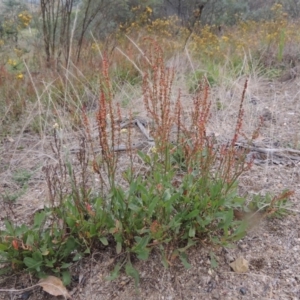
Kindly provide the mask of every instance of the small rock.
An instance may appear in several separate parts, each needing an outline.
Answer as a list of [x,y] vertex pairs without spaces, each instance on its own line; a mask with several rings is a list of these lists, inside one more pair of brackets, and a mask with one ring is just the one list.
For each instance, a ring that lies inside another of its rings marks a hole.
[[242,257],[239,257],[233,262],[229,264],[232,269],[237,273],[244,273],[248,271],[249,269],[249,264],[247,260]]
[[243,286],[242,288],[239,289],[241,290],[239,290],[242,295],[246,295],[246,290]]
[[209,293],[211,293],[216,286],[216,285],[215,281],[211,280],[208,284],[207,291]]
[[263,119],[263,121],[268,121],[272,120],[273,116],[272,112],[267,108],[264,108],[262,112],[261,116]]
[[22,300],[26,300],[30,298],[30,296],[34,293],[31,291],[27,291],[23,293],[22,294],[20,299]]
[[212,299],[216,300],[220,299],[220,296],[218,291],[214,290],[211,295],[212,297]]
[[226,255],[225,253],[225,260],[227,264],[228,262],[228,264],[234,261],[234,258],[231,254],[227,253]]

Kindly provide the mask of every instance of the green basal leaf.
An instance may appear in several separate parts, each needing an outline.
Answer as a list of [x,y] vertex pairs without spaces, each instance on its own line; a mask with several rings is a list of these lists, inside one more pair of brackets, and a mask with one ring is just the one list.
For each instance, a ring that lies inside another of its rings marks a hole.
[[25,257],[23,261],[26,266],[30,269],[38,271],[40,271],[40,268],[42,264],[42,261],[38,260],[33,259],[35,258]]
[[72,253],[76,247],[77,243],[74,237],[70,236],[72,237],[69,237],[67,241],[64,245],[64,249],[62,253],[62,257],[66,257]]
[[26,241],[26,245],[33,246],[35,242],[35,238],[33,234],[28,234]]
[[139,151],[137,152],[140,157],[144,162],[145,163],[149,165],[151,164],[151,157],[142,151]]
[[144,249],[137,251],[136,252],[138,258],[142,260],[147,260],[149,257],[150,249],[144,248]]
[[150,204],[148,208],[148,215],[151,217],[153,215],[154,211],[157,206],[158,200],[159,202],[159,198],[160,197],[156,196],[152,198]]
[[45,260],[45,266],[49,268],[53,268],[54,266],[54,262],[55,264],[56,260],[53,261],[49,260]]
[[106,237],[100,237],[100,240],[103,245],[107,246],[108,245],[108,241]]
[[130,262],[127,262],[126,266],[125,267],[125,271],[127,275],[133,277],[135,282],[135,286],[137,287],[139,283],[140,278],[139,275],[138,271],[134,268]]
[[137,212],[140,210],[140,207],[134,204],[135,203],[130,203],[128,207],[130,210]]
[[195,227],[193,226],[191,226],[189,230],[189,237],[191,237],[191,238],[195,237]]
[[212,268],[214,269],[218,267],[218,262],[217,262],[215,254],[211,251],[210,253],[210,257],[211,267]]
[[6,267],[2,267],[0,270],[0,276],[3,275],[7,274],[8,273],[12,270],[11,269],[10,267],[4,268]]
[[8,245],[6,244],[0,244],[0,252],[3,251],[5,251],[9,249]]
[[83,253],[86,254],[90,254],[91,252],[89,247],[87,247]]
[[73,256],[73,261],[77,261],[81,259],[82,257],[82,253],[76,253],[74,257]]
[[66,286],[70,284],[71,282],[71,276],[70,271],[66,270],[67,271],[64,271],[60,274],[62,274],[62,280],[64,285]]
[[186,246],[182,248],[179,248],[178,251],[180,252],[184,252],[191,247],[197,244],[196,243],[196,242],[191,239],[188,239],[188,242]]
[[42,211],[43,212],[37,213],[34,215],[34,225],[33,223],[34,228],[40,228],[43,224],[45,220],[46,216],[46,213]]
[[186,218],[186,219],[190,220],[188,219],[193,219],[199,215],[200,214],[200,210],[199,209],[195,209],[197,210],[194,210],[187,215]]
[[179,257],[185,268],[187,269],[191,268],[191,266],[187,259],[187,255],[183,252],[184,253],[180,253]]
[[122,250],[122,244],[123,243],[117,242],[116,250],[117,254],[120,254]]
[[4,221],[7,232],[10,236],[14,236],[14,231],[15,229],[11,222],[7,220]]
[[73,263],[63,263],[60,267],[61,269],[65,269],[70,267],[72,264]]
[[121,263],[117,263],[110,275],[111,276],[106,277],[106,280],[114,280],[119,276],[119,272],[122,266]]
[[37,251],[32,254],[32,258],[36,260],[37,261],[43,261],[43,257],[41,252],[39,251]]

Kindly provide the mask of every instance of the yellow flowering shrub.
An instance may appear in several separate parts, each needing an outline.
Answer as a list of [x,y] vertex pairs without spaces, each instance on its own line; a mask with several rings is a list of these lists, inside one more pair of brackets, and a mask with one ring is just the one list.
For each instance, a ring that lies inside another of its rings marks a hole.
[[[130,60],[136,61],[136,58],[141,56],[139,52],[129,39],[132,39],[147,55],[147,49],[143,47],[143,38],[154,38],[164,50],[165,57],[171,57],[178,51],[182,51],[186,46],[190,55],[202,62],[223,63],[229,60],[236,66],[242,65],[245,57],[250,55],[252,57],[261,59],[264,55],[271,59],[274,63],[282,61],[289,46],[300,42],[299,22],[288,20],[287,15],[280,4],[276,4],[271,8],[272,16],[270,19],[257,21],[253,20],[244,20],[241,16],[235,15],[236,24],[233,26],[222,26],[221,31],[218,25],[204,25],[199,22],[194,23],[192,28],[182,26],[182,20],[176,16],[158,19],[153,18],[153,12],[150,7],[142,8],[141,6],[137,6],[132,9],[135,17],[129,22],[119,25],[117,36],[119,48],[123,50],[128,56]],[[124,58],[122,54],[114,54],[114,61],[121,60]],[[128,65],[120,63],[124,66],[124,72],[128,73]],[[96,50],[96,45],[92,45],[92,50]],[[138,59],[140,65],[144,60]]]
[[10,59],[8,59],[7,63],[9,64],[7,65],[11,65],[9,66],[15,67],[17,64],[16,60]]
[[24,75],[21,73],[20,73],[16,75],[16,79],[19,79],[20,80],[24,78]]
[[28,11],[24,11],[18,14],[18,16],[19,26],[18,24],[19,29],[28,27],[32,19],[32,17],[29,13]]

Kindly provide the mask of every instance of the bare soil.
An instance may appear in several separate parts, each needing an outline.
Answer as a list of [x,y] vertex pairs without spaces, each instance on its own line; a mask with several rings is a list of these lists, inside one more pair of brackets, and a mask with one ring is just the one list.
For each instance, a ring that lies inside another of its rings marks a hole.
[[[102,249],[72,267],[73,277],[72,285],[68,288],[73,299],[162,299],[166,300],[179,299],[275,299],[300,299],[300,202],[300,164],[277,164],[267,163],[253,166],[252,170],[240,178],[240,194],[246,196],[253,194],[279,193],[284,189],[289,189],[295,192],[291,199],[292,205],[288,215],[282,218],[260,218],[259,214],[250,219],[251,225],[246,237],[234,244],[232,248],[215,247],[204,242],[188,251],[188,256],[191,268],[186,270],[178,259],[166,270],[162,265],[159,253],[154,251],[147,262],[137,261],[134,264],[141,276],[140,286],[136,290],[133,279],[123,274],[113,282],[105,279],[109,274],[118,258],[111,247]],[[0,216],[0,227],[7,215],[19,223],[29,221],[34,211],[42,208],[47,202],[47,188],[42,170],[46,160],[55,160],[49,146],[52,136],[40,138],[23,130],[20,135],[5,139],[0,146],[0,193],[2,197]],[[263,147],[300,149],[300,94],[299,90],[300,80],[282,83],[265,80],[254,77],[250,79],[245,102],[245,131],[250,133],[257,124],[258,117],[262,115],[265,121],[258,141]],[[229,87],[217,88],[212,89],[212,118],[209,128],[219,139],[225,139],[231,136],[242,90],[244,79],[240,79]],[[25,273],[0,277],[0,288],[13,288],[20,289],[35,284],[37,279]],[[0,293],[0,299],[58,299],[37,288],[31,292],[19,295],[12,293]],[[242,274],[234,273],[228,264],[240,256],[249,261],[249,272]],[[28,187],[21,192],[20,182],[13,179],[16,171],[29,170],[33,175],[28,182]],[[5,196],[20,192],[15,203],[8,205]],[[211,251],[215,253],[218,264],[217,269],[212,269],[210,258]],[[69,140],[70,144],[65,146],[72,148],[74,143],[74,135],[70,134]],[[140,104],[135,102],[135,108]]]

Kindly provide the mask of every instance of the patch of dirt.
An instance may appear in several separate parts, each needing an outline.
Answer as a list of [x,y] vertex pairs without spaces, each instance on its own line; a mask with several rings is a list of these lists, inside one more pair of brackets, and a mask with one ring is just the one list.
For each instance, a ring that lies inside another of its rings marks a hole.
[[[220,299],[224,300],[251,299],[271,299],[276,300],[289,299],[293,300],[300,299],[300,265],[299,260],[300,244],[300,165],[266,164],[255,165],[252,170],[240,178],[240,193],[245,196],[253,194],[278,193],[285,189],[296,191],[291,200],[292,205],[289,215],[283,218],[273,218],[261,219],[258,215],[250,216],[251,226],[246,237],[234,244],[232,248],[214,247],[202,243],[188,251],[188,257],[191,268],[186,270],[178,259],[167,270],[162,266],[160,254],[154,251],[146,262],[135,260],[134,265],[140,273],[140,286],[136,290],[133,279],[123,273],[119,278],[113,281],[106,280],[118,258],[110,248],[94,253],[92,257],[83,260],[72,267],[73,274],[72,283],[69,289],[74,299],[101,299],[105,300],[120,299],[170,300],[175,299]],[[245,102],[245,131],[252,132],[260,115],[265,115],[260,141],[266,147],[287,147],[299,149],[300,110],[299,81],[287,83],[270,82],[252,78],[250,80]],[[21,187],[12,178],[12,174],[19,169],[32,170],[32,175],[28,182],[28,188],[10,208],[15,214],[11,217],[20,223],[30,218],[33,212],[47,203],[47,189],[44,176],[41,170],[48,158],[55,163],[55,158],[51,152],[49,145],[50,138],[42,141],[36,138],[23,136],[13,141],[6,141],[1,145],[0,166],[0,194],[10,193]],[[243,84],[242,79],[229,89],[213,89],[213,113],[209,129],[218,137],[231,137]],[[37,282],[27,274],[9,276],[1,276],[0,281],[1,288],[14,288],[21,289]],[[35,289],[31,294],[21,295],[0,293],[0,299],[58,299],[44,293],[39,289]],[[249,271],[244,274],[237,274],[230,269],[229,264],[238,257],[242,257],[249,261]],[[7,205],[0,205],[7,210],[0,209],[1,224],[10,212]],[[215,254],[219,266],[215,269],[211,268],[210,253]],[[222,101],[222,109],[217,105],[217,101]],[[70,144],[75,143],[70,135]]]

